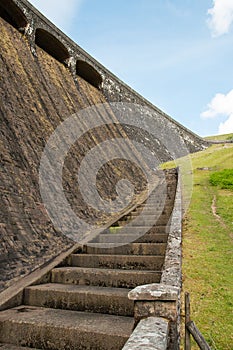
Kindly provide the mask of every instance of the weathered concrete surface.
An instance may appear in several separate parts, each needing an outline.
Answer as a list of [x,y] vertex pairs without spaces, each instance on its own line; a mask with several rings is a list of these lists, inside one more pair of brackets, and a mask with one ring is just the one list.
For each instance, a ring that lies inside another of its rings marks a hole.
[[148,318],[141,320],[125,345],[122,350],[139,350],[143,349],[148,350],[167,350],[169,330],[169,323],[167,320],[157,317],[148,317]]
[[[77,73],[92,84],[102,89],[105,95],[109,101],[116,101],[133,102],[148,106],[153,109],[156,117],[169,128],[173,129],[176,134],[177,132],[184,141],[191,152],[197,151],[204,146],[205,147],[208,143],[177,122],[146,100],[132,89],[121,81],[69,38],[56,27],[29,3],[25,0],[2,0],[2,3],[10,9],[10,15],[7,16],[12,24],[26,34],[30,43],[32,52],[37,56],[37,49],[34,42],[41,44],[44,49],[50,51],[49,53],[68,66],[73,75]],[[153,143],[159,145],[159,140],[153,140]],[[43,34],[38,39],[38,32]],[[62,56],[60,52],[66,53]],[[132,130],[128,132],[135,133]],[[85,68],[80,67],[80,65]]]
[[50,275],[50,271],[55,267],[60,265],[64,261],[65,261],[68,256],[75,251],[80,248],[79,244],[75,244],[75,245],[71,247],[68,251],[62,253],[53,259],[49,263],[44,265],[18,280],[12,285],[1,292],[0,307],[1,311],[21,305],[23,303],[23,299],[24,289],[29,286],[36,284],[45,283],[49,281]]
[[[166,226],[159,226],[157,230],[157,227],[151,227],[153,228],[148,227],[148,231],[146,235],[137,239],[137,242],[140,243],[165,243],[167,242],[168,234],[166,231]],[[116,244],[114,243],[101,243],[91,242],[91,246],[94,248],[112,248],[116,246]],[[135,234],[133,233],[134,231],[132,233],[132,238],[135,238]],[[127,232],[131,228],[129,227],[127,231],[125,231],[128,234],[126,235],[131,235]],[[153,230],[153,233],[151,233],[151,230]],[[123,243],[124,241],[125,240],[120,241]],[[108,234],[105,235],[108,236]]]
[[17,346],[9,344],[0,344],[0,349],[3,350],[30,350],[28,349],[34,350],[39,350],[34,348],[32,349],[32,348]]
[[25,289],[24,298],[24,305],[30,305],[44,307],[91,312],[107,314],[111,314],[125,316],[133,316],[133,301],[129,300],[127,296],[129,291],[127,288],[121,288],[101,287],[69,284],[71,285],[63,284],[51,283],[47,284],[32,286]]
[[96,246],[85,246],[83,251],[89,254],[113,254],[134,255],[153,255],[155,256],[160,255],[164,255],[166,247],[166,243],[153,243],[149,244],[145,243],[132,243],[128,245],[124,245],[119,247],[112,247],[110,246],[107,248],[98,247],[98,243],[97,242]]
[[175,197],[174,206],[172,213],[170,225],[170,230],[166,252],[164,265],[163,267],[163,271],[161,279],[161,283],[173,286],[181,289],[182,279],[182,218],[183,214],[182,201],[182,189],[181,191],[182,182],[181,173],[179,173],[178,179],[178,183]]
[[114,349],[121,349],[131,333],[133,325],[133,318],[129,317],[116,316],[99,314],[64,310],[44,308],[26,306],[22,306],[17,308],[4,311],[0,313],[0,342],[12,343],[12,337],[15,345],[27,346],[50,349],[70,350],[81,349],[105,350]]
[[[134,311],[134,315],[136,323],[137,324],[141,319],[152,316],[161,317],[168,319],[170,322],[175,324],[177,320],[177,309],[176,304],[174,301],[170,301],[158,300],[155,299],[153,302],[152,300],[146,301],[140,301],[140,300],[135,303]],[[176,347],[173,348],[176,349]]]
[[[12,284],[17,279],[45,263],[55,256],[73,246],[73,242],[54,228],[46,212],[40,196],[38,182],[38,170],[42,153],[47,140],[56,128],[72,114],[99,103],[120,102],[134,102],[151,109],[149,113],[158,124],[162,140],[166,140],[167,130],[171,135],[177,135],[191,152],[203,149],[207,143],[173,120],[119,80],[63,34],[25,0],[0,0],[0,21],[1,37],[0,74],[1,78],[0,95],[1,100],[0,111],[2,137],[0,147],[2,156],[1,163],[2,192],[1,209],[1,226],[0,268],[1,280],[0,289]],[[165,242],[170,232],[162,278],[160,271],[113,270],[105,267],[104,269],[79,267],[58,268],[52,272],[52,282],[73,284],[69,292],[60,289],[54,290],[59,304],[64,296],[72,304],[76,298],[74,289],[80,287],[79,293],[83,306],[77,306],[89,311],[94,305],[95,296],[102,299],[111,297],[115,300],[114,313],[120,300],[126,300],[120,291],[102,293],[91,287],[90,298],[86,300],[86,285],[132,288],[139,284],[159,282],[172,286],[170,295],[166,289],[140,291],[142,299],[138,295],[135,304],[135,320],[150,316],[166,317],[170,323],[170,340],[169,349],[177,349],[179,342],[179,291],[177,300],[173,300],[174,287],[179,289],[181,281],[181,233],[180,222],[181,206],[177,195],[171,223],[166,224],[172,207],[161,215],[160,226],[152,227],[149,233],[138,239],[138,243]],[[88,346],[93,349],[112,349],[112,341],[121,348],[129,335],[132,322],[129,318],[112,318],[108,315],[89,315],[79,312],[78,319],[72,311],[65,311],[26,307],[19,309],[4,311],[0,316],[4,326],[0,331],[0,341],[9,342],[16,336],[16,343],[27,346],[66,349],[74,349],[78,346]],[[90,149],[110,138],[126,137],[142,143],[158,156],[161,162],[169,160],[171,156],[162,141],[135,127],[112,125],[117,121],[107,105],[104,115],[95,114],[94,118],[99,118],[112,127],[97,128],[85,134],[72,148],[65,161],[63,177],[64,191],[71,206],[78,215],[89,223],[106,224],[111,221],[109,217],[90,208],[84,201],[73,174],[77,173],[82,160]],[[119,179],[126,178],[135,185],[136,193],[141,193],[146,187],[145,179],[133,168],[118,159],[102,167],[97,177],[97,188],[103,198],[113,199],[117,196],[115,186]],[[35,288],[34,293],[41,293],[45,302],[52,302],[46,294],[46,289],[42,291]],[[132,147],[120,148],[122,155],[132,151]],[[80,129],[85,125],[85,120],[80,120]],[[154,296],[160,296],[161,300],[153,300]],[[22,290],[17,297],[19,302],[22,295]],[[101,306],[97,304],[95,309],[101,311]],[[127,305],[124,313],[131,312]],[[115,267],[119,261],[115,261],[111,267]],[[102,264],[106,257],[97,262]],[[83,257],[81,264],[86,265]],[[77,319],[83,324],[76,324]],[[95,335],[101,332],[101,337]],[[149,209],[148,220],[151,213]]]
[[104,286],[130,288],[134,288],[138,285],[146,284],[150,283],[159,282],[161,277],[161,272],[151,271],[124,270],[118,269],[107,269],[93,268],[71,267],[62,267],[60,268],[53,269],[52,273],[52,277],[51,281],[55,283],[79,284],[100,286]]
[[158,300],[173,301],[178,299],[178,291],[179,291],[178,287],[171,286],[159,283],[159,284],[153,283],[155,284],[143,285],[139,286],[129,292],[128,296],[130,300]]
[[136,256],[132,255],[123,255],[115,254],[117,255],[95,254],[71,254],[69,262],[70,266],[89,267],[102,268],[115,269],[113,268],[121,269],[123,268],[129,270],[149,270],[160,271],[162,268],[164,260],[164,255],[159,256],[155,257],[150,255],[145,255],[141,256],[141,255]]
[[129,299],[134,301],[134,315],[136,324],[142,319],[153,316],[166,318],[169,322],[169,340],[167,349],[171,350],[175,350],[179,349],[180,339],[180,298],[182,279],[182,270],[181,261],[182,253],[181,248],[182,236],[182,207],[181,184],[181,175],[179,171],[177,187],[172,214],[170,220],[168,240],[160,284],[150,284],[136,287],[136,288],[129,292]]
[[[153,317],[156,313],[169,318],[170,324],[175,319],[174,308],[174,295],[158,284],[159,297],[163,300],[154,300],[150,303],[144,301],[146,294],[142,295],[142,303],[136,295],[136,300],[129,300],[127,296],[130,288],[147,283],[159,282],[161,277],[161,267],[164,260],[165,248],[164,243],[162,255],[151,255],[153,250],[149,249],[150,255],[140,254],[147,251],[145,244],[131,243],[124,247],[117,247],[115,254],[101,254],[96,250],[94,254],[87,251],[87,247],[77,245],[77,251],[72,251],[70,256],[65,255],[65,259],[60,259],[59,265],[40,279],[37,283],[45,283],[25,287],[21,303],[21,307],[0,312],[0,341],[11,342],[15,344],[35,346],[53,350],[58,349],[76,348],[83,349],[103,349],[108,348],[117,350],[122,348],[123,344],[128,338],[135,316],[136,322],[148,316],[149,311]],[[153,342],[155,330],[149,331],[148,327],[142,327],[146,334],[144,338],[144,344]],[[160,344],[168,338],[162,334],[161,324],[157,325],[158,334],[156,339],[160,338]],[[165,202],[171,206],[177,186],[173,186],[173,190],[166,194],[172,201]],[[166,173],[171,181],[177,178],[176,170]],[[126,248],[137,253],[130,255],[123,255],[121,250]],[[155,285],[151,284],[151,297],[155,291]],[[129,332],[127,337],[120,327],[126,327],[125,331]],[[73,330],[74,326],[77,331],[75,338]],[[156,201],[156,197],[152,191],[151,196]],[[59,336],[55,339],[55,333],[59,331]],[[168,299],[164,308],[164,298]],[[118,338],[113,333],[118,331]],[[146,243],[148,247],[152,247],[150,243]]]
[[[2,137],[0,147],[2,156],[1,165],[2,190],[1,227],[1,252],[0,269],[1,279],[0,290],[7,287],[17,279],[45,263],[66,249],[74,243],[54,228],[46,212],[39,193],[38,178],[38,169],[43,149],[49,137],[56,128],[71,115],[86,107],[105,102],[134,102],[152,109],[150,114],[161,126],[161,137],[165,138],[167,130],[171,130],[171,134],[179,136],[191,152],[203,149],[207,143],[173,120],[123,83],[104,67],[96,61],[52,24],[25,0],[1,0],[0,13],[0,27],[1,31],[0,44],[1,49],[0,64],[1,85],[0,90],[1,103],[0,112]],[[158,157],[161,161],[169,160],[170,156],[162,143],[141,130],[126,126],[119,128],[112,126],[112,128],[102,128],[86,134],[72,149],[65,162],[63,178],[66,197],[78,216],[89,223],[106,223],[110,219],[105,215],[101,215],[87,205],[83,200],[73,175],[78,169],[80,162],[88,151],[97,144],[112,137],[126,136],[147,145]],[[98,180],[99,191],[104,198],[116,198],[115,184],[122,177],[127,177],[140,192],[146,186],[142,176],[135,176],[135,172],[118,159],[102,168]],[[105,112],[104,120],[109,122],[109,113]],[[80,128],[86,121],[80,120]],[[115,121],[114,115],[110,117],[111,122]],[[122,155],[128,150],[122,149]]]

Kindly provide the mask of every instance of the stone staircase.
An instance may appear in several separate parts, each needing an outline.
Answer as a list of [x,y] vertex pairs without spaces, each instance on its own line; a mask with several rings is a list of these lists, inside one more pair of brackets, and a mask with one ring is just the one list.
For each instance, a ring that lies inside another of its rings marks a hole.
[[[146,204],[141,204],[135,210],[118,221],[115,226],[105,231],[95,238],[89,244],[79,248],[75,253],[70,255],[61,265],[53,269],[47,277],[46,283],[30,286],[24,289],[23,305],[0,312],[0,349],[16,350],[28,348],[58,350],[84,349],[99,350],[122,349],[132,331],[134,324],[134,303],[128,299],[128,292],[133,288],[139,285],[154,283],[159,283],[167,245],[169,219],[171,214],[176,190],[177,171],[166,171],[167,194],[164,207],[155,225],[153,220],[154,206],[147,208],[143,220],[146,215],[146,220],[128,228],[126,224],[141,213]],[[142,236],[135,239],[134,231],[137,227],[143,227],[147,232]],[[129,235],[132,235],[132,241],[128,243]],[[152,193],[152,198],[157,196]]]

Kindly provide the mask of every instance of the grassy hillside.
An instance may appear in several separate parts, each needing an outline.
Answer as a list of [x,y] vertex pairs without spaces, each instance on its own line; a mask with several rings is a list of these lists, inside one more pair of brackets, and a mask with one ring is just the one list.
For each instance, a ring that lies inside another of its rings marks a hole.
[[[233,144],[214,145],[204,151],[191,155],[194,178],[193,190],[192,197],[189,209],[184,220],[183,231],[183,291],[189,291],[191,299],[192,318],[195,322],[213,349],[220,350],[228,350],[232,349],[233,339],[233,324],[232,320],[233,300],[233,189],[222,189],[221,182],[218,186],[211,185],[210,178],[213,173],[221,171],[225,169],[233,169]],[[233,175],[231,171],[220,173],[220,179],[225,173]],[[192,349],[198,349],[197,345],[193,345]]]
[[222,140],[233,140],[233,133],[229,133],[231,134],[218,135],[205,137],[204,139],[209,140],[217,140],[215,141]]
[[[233,191],[229,189],[224,189],[210,184],[210,175],[215,172],[225,169],[233,168],[233,144],[228,146],[220,145],[211,147],[205,151],[192,155],[192,161],[194,176],[194,184],[192,198],[189,210],[184,221],[183,246],[183,274],[184,278],[183,291],[190,291],[192,304],[192,317],[201,330],[213,349],[224,350],[228,350],[232,349],[233,339],[233,326],[232,319],[233,297],[233,195]],[[201,170],[201,168],[208,169],[210,170]]]

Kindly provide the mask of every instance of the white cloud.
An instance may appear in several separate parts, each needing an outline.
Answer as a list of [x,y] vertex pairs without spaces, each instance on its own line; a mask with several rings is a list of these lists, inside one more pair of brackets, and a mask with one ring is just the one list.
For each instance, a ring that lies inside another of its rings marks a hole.
[[220,123],[218,131],[219,134],[227,134],[233,132],[233,112],[228,119],[224,122]]
[[67,32],[70,28],[72,19],[76,16],[79,9],[83,0],[70,0],[66,1],[48,0],[30,0],[30,2],[52,22],[58,27],[63,30]]
[[215,95],[215,96],[208,105],[208,110],[202,113],[202,117],[205,118],[214,118],[220,115],[229,115],[233,113],[233,90],[232,90],[227,94],[226,95],[219,93]]
[[220,133],[218,134],[226,134],[232,132],[233,132],[233,88],[230,92],[225,95],[220,93],[216,94],[215,96],[208,105],[208,109],[201,114],[201,118],[202,117],[206,119],[216,118],[220,116],[225,116],[228,118],[225,121],[220,123],[218,132]]
[[207,21],[209,27],[212,33],[212,37],[217,37],[229,32],[230,27],[233,21],[233,0],[213,0],[213,7],[209,9],[207,13],[211,16],[210,17]]

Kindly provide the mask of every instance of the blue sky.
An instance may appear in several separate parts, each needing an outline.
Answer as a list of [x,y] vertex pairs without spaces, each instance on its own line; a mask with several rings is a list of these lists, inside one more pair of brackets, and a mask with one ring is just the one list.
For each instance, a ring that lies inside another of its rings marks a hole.
[[196,133],[202,136],[233,132],[233,0],[94,0],[67,0],[63,2],[55,0],[30,0],[34,5],[79,45],[121,79],[154,104],[175,119]]

